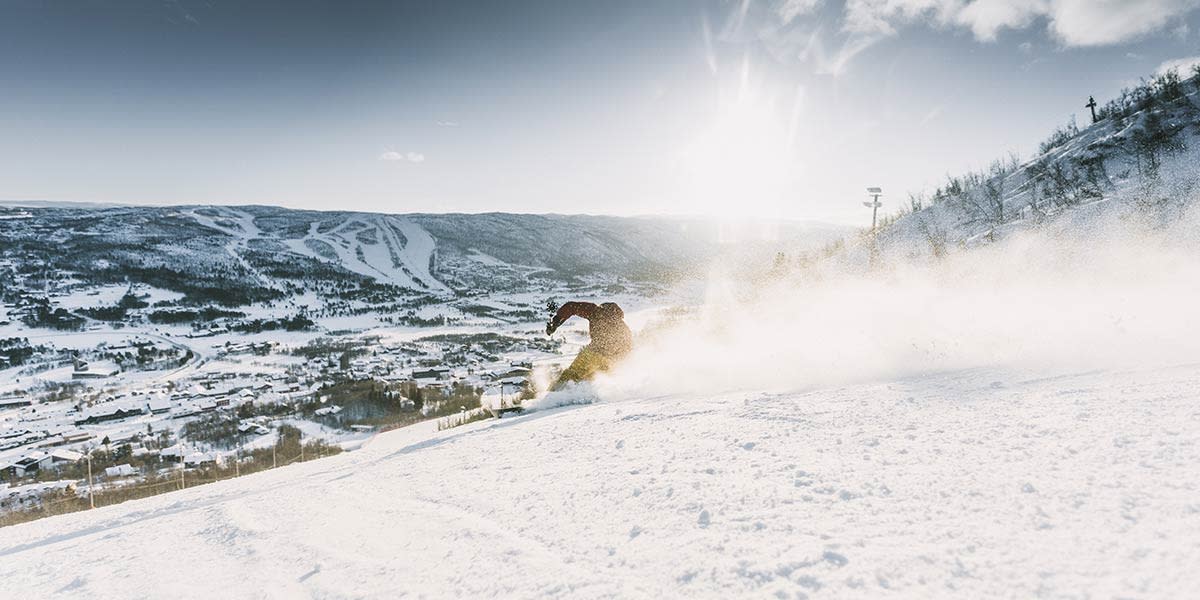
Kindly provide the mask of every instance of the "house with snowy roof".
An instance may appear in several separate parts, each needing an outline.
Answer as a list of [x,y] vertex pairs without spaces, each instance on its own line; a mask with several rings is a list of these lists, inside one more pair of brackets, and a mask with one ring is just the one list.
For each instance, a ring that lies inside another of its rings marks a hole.
[[239,425],[238,429],[239,433],[246,435],[250,434],[257,435],[264,435],[270,432],[268,428],[260,424],[249,422],[244,422]]
[[147,400],[146,407],[151,414],[161,414],[169,412],[173,406],[173,404],[170,400],[160,397],[154,397]]
[[88,362],[76,359],[74,364],[74,368],[72,374],[72,379],[91,379],[110,378],[120,374],[120,368],[111,363],[105,363],[89,364]]
[[315,414],[318,416],[331,416],[336,415],[343,410],[341,406],[334,405],[315,410]]
[[73,464],[83,459],[84,455],[78,452],[69,449],[61,448],[50,452],[50,456],[52,460],[52,465],[56,467],[65,464]]
[[134,416],[145,414],[145,409],[139,406],[133,405],[113,405],[109,406],[100,407],[90,410],[85,416],[74,421],[74,425],[94,424],[109,421],[125,419]]
[[415,380],[448,380],[451,375],[451,369],[447,367],[436,367],[431,369],[415,370],[411,373],[411,378]]
[[110,478],[131,476],[136,474],[137,470],[129,464],[122,464],[114,466],[105,469],[105,476]]
[[13,396],[6,396],[4,397],[0,397],[0,410],[14,408],[27,407],[32,405],[32,401],[29,397]]
[[216,464],[216,457],[213,453],[197,452],[188,453],[184,459],[185,466],[195,467],[212,464]]
[[13,463],[14,475],[18,477],[22,477],[31,474],[51,465],[53,461],[52,457],[47,453],[40,451],[35,451],[21,457]]
[[90,433],[77,429],[69,430],[47,437],[43,443],[39,444],[39,448],[51,448],[85,441],[93,437]]
[[183,456],[187,453],[186,449],[180,444],[161,449],[159,453],[160,458],[166,461],[175,462],[179,462]]

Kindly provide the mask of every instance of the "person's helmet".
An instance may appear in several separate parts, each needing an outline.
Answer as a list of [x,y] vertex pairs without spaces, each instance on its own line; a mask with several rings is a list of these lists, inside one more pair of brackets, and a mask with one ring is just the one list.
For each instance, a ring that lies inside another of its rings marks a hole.
[[624,318],[623,310],[615,303],[611,302],[601,303],[600,307],[606,315],[612,318],[620,319]]

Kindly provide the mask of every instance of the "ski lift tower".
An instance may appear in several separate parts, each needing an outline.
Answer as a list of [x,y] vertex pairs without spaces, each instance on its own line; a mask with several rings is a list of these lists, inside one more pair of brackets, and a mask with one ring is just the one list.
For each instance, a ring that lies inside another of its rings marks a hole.
[[867,194],[871,199],[871,200],[863,202],[864,206],[872,208],[872,224],[871,229],[872,235],[874,235],[876,228],[877,209],[882,206],[881,202],[879,200],[882,194],[881,187],[867,187]]

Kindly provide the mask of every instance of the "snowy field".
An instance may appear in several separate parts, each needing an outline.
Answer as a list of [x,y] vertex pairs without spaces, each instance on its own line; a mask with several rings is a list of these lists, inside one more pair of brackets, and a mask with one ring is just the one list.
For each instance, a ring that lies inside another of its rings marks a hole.
[[1200,363],[1121,370],[968,369],[773,394],[682,395],[564,407],[437,433],[431,423],[381,435],[356,452],[196,489],[0,529],[0,576],[7,597],[124,598],[275,597],[730,597],[914,597],[1183,598],[1200,587]]

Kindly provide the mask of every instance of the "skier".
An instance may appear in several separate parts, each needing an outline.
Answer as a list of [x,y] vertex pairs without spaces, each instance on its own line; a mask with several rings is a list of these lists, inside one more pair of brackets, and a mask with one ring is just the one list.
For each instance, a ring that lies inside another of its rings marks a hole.
[[556,383],[550,387],[550,391],[558,390],[570,382],[590,380],[599,372],[611,369],[613,365],[628,354],[632,348],[632,333],[623,320],[624,315],[622,309],[615,303],[609,302],[598,305],[593,303],[572,301],[562,305],[553,316],[546,328],[547,334],[552,335],[565,321],[574,316],[578,316],[589,321],[589,334],[592,341],[583,348],[572,363],[561,375]]

